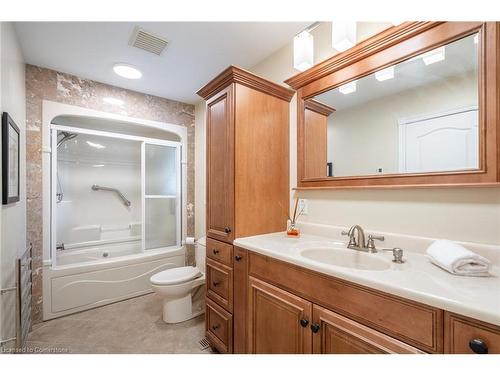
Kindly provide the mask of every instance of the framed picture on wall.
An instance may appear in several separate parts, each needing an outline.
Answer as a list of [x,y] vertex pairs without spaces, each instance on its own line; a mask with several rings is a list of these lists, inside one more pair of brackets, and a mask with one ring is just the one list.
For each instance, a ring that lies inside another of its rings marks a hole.
[[3,112],[2,117],[2,204],[8,204],[19,201],[20,189],[20,132],[19,128],[8,114],[7,112]]

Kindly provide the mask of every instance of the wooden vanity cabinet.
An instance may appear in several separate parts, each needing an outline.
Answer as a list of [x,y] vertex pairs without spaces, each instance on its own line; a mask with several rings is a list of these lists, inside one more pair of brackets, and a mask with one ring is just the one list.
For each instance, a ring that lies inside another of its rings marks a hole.
[[[281,231],[285,231],[289,205],[289,102],[295,92],[231,65],[197,93],[206,100],[206,127],[207,141],[206,145],[207,165],[206,169],[207,201],[206,226],[207,240],[207,330],[206,334],[213,347],[224,353],[246,353],[246,330],[245,317],[246,311],[247,267],[245,250],[233,249],[232,243],[234,238]],[[209,325],[208,320],[217,321]]]

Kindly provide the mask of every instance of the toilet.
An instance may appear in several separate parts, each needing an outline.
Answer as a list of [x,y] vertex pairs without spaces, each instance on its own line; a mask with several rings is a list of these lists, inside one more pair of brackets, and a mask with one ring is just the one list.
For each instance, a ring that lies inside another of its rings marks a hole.
[[179,323],[193,318],[204,313],[205,279],[205,260],[206,238],[204,237],[198,240],[195,246],[195,257],[196,267],[189,266],[172,268],[160,272],[153,275],[150,279],[153,291],[162,297],[163,311],[163,320],[167,323]]

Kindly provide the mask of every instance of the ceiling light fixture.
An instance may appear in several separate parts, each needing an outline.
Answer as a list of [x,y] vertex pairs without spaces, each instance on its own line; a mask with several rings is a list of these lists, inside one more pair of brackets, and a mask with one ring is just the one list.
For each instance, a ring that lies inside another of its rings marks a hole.
[[383,69],[379,71],[375,72],[375,77],[379,82],[387,80],[394,78],[394,70],[395,72],[394,66],[390,66],[390,67]]
[[99,149],[102,149],[106,147],[100,144],[96,143],[95,143],[88,141],[86,141],[87,144],[92,147]]
[[128,64],[120,63],[116,63],[113,67],[114,72],[118,75],[124,78],[131,79],[138,79],[142,77],[142,72],[133,66]]
[[356,92],[357,86],[356,81],[353,81],[338,87],[339,92],[345,95],[355,92]]
[[111,97],[106,97],[102,99],[104,100],[103,101],[109,104],[119,106],[123,106],[124,103],[123,100]]
[[336,50],[340,52],[344,51],[352,47],[356,44],[356,22],[332,22],[332,47]]
[[421,55],[423,61],[425,65],[430,65],[435,63],[441,61],[445,60],[445,46],[443,46],[427,52]]

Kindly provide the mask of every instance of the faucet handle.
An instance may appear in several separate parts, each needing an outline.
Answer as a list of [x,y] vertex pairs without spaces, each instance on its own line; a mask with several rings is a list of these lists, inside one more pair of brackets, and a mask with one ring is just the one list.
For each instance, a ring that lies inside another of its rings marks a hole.
[[385,240],[385,237],[383,236],[370,235],[368,236],[367,247],[370,251],[375,252],[376,248],[374,241],[374,240],[383,241]]
[[349,236],[349,240],[348,247],[357,247],[358,245],[358,244],[355,237],[354,236],[352,230],[348,230],[350,231],[342,231],[341,234],[345,236]]

